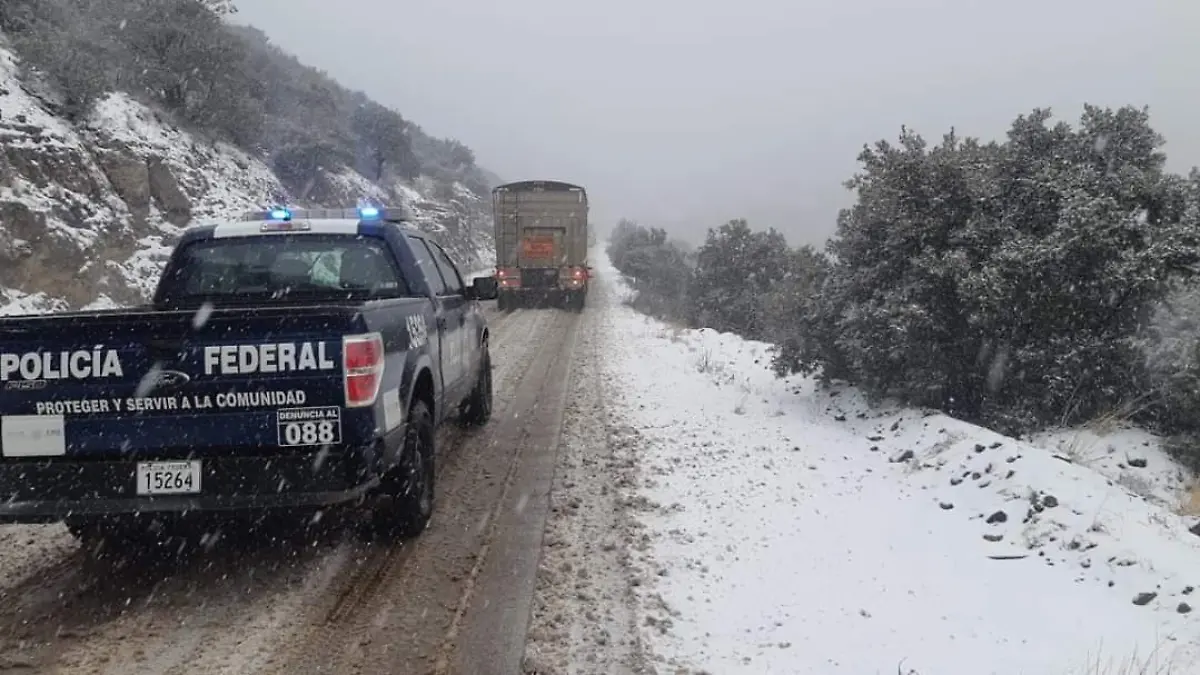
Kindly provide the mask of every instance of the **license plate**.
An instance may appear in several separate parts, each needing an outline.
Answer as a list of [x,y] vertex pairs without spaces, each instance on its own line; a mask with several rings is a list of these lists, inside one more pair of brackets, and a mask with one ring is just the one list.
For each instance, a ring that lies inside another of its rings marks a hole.
[[189,461],[139,462],[137,466],[137,495],[199,494],[201,490],[201,463],[198,459]]

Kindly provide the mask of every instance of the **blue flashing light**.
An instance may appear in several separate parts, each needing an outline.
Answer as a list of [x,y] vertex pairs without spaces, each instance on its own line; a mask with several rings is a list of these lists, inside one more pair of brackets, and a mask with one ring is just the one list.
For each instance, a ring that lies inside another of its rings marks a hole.
[[269,215],[270,219],[287,221],[291,220],[292,215],[290,211],[284,208],[274,208],[270,210]]
[[361,220],[373,220],[380,217],[380,209],[373,206],[359,206],[358,213]]

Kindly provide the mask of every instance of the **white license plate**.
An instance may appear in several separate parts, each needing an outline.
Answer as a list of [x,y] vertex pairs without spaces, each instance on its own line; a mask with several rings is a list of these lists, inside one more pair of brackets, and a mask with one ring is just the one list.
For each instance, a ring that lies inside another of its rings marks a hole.
[[198,494],[201,490],[201,463],[198,459],[188,461],[139,462],[137,466],[137,494],[142,495],[186,494]]

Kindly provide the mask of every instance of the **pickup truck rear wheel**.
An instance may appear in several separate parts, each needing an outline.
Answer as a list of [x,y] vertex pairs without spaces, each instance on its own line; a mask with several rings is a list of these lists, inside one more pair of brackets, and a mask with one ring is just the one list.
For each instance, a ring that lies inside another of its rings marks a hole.
[[435,430],[432,413],[424,400],[416,399],[411,406],[405,433],[404,445],[399,464],[384,476],[371,509],[368,528],[372,538],[394,539],[416,537],[426,528],[433,511],[435,480]]
[[488,345],[486,341],[482,346],[481,363],[480,371],[477,377],[475,386],[463,405],[460,415],[460,420],[463,426],[481,426],[487,423],[491,418],[493,406],[493,392],[492,369]]

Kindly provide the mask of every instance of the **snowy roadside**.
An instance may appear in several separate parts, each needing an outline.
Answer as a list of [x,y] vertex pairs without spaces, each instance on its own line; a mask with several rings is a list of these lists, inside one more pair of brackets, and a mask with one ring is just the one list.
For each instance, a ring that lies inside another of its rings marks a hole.
[[635,607],[634,585],[640,581],[631,571],[629,548],[635,536],[626,503],[626,488],[634,484],[636,446],[623,442],[627,431],[614,424],[614,411],[609,403],[614,390],[624,385],[605,371],[611,327],[609,311],[597,301],[581,318],[572,366],[547,520],[527,637],[523,671],[530,675],[642,675],[650,673]]
[[1200,540],[1172,510],[1185,476],[1156,446],[1153,438],[1135,431],[1045,434],[1031,445],[937,414],[908,409],[871,409],[853,390],[819,394],[806,379],[778,380],[770,373],[767,346],[724,334],[675,329],[620,305],[618,274],[602,257],[596,304],[604,303],[607,378],[621,383],[609,405],[639,437],[634,486],[627,495],[649,544],[634,547],[639,618],[651,651],[664,672],[766,673],[1040,674],[1105,673],[1131,659],[1174,667],[1176,674],[1200,667],[1200,620],[1191,615],[1192,587],[1200,582]]

